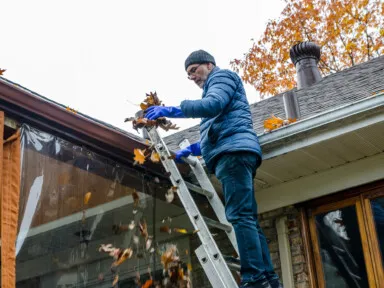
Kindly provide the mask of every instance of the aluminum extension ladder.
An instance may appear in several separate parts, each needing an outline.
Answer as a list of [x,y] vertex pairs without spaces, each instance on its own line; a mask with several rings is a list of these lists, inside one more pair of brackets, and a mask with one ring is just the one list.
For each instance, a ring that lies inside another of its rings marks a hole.
[[[226,220],[224,206],[197,157],[191,156],[182,159],[189,164],[197,179],[201,187],[192,184],[184,181],[165,143],[154,126],[146,128],[148,135],[158,154],[164,167],[169,174],[173,186],[177,187],[179,197],[197,233],[202,243],[195,251],[198,258],[210,282],[214,288],[234,288],[238,286],[230,270],[240,270],[240,265],[231,261],[227,262],[221,253],[207,226],[218,228],[223,230],[227,233],[228,237],[237,253],[238,253],[238,248],[234,231],[232,225]],[[219,222],[202,216],[190,193],[190,190],[206,196],[218,218]],[[190,145],[189,140],[185,140],[178,146],[182,149]]]

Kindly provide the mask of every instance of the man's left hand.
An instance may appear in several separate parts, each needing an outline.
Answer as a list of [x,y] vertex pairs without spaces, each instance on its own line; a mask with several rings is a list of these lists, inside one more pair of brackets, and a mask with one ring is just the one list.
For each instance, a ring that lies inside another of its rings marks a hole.
[[155,120],[160,117],[180,118],[184,118],[185,117],[182,111],[179,107],[165,106],[152,106],[145,110],[145,118],[149,119],[150,120]]

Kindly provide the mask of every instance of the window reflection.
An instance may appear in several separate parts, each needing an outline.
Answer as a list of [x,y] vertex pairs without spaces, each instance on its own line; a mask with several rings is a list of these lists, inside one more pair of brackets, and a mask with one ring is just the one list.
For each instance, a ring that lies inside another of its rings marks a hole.
[[368,287],[367,277],[360,235],[357,219],[356,211],[354,205],[322,214],[316,216],[316,225],[324,274],[326,287],[334,288],[349,287]]
[[[25,125],[22,130],[22,167],[19,218],[19,231],[17,241],[17,250],[16,267],[18,288],[31,287],[42,288],[63,287],[114,287],[140,287],[149,281],[162,287],[190,287],[189,275],[192,265],[190,254],[198,243],[192,245],[193,229],[183,207],[174,203],[167,203],[164,195],[167,188],[154,185],[134,168],[122,165],[69,142]],[[161,257],[173,244],[178,249],[165,272]],[[170,274],[177,268],[176,284],[172,284]],[[164,224],[170,228],[170,233],[160,232]],[[100,247],[109,247],[104,250]]]
[[371,201],[372,210],[375,224],[376,231],[378,238],[379,246],[381,253],[383,264],[384,266],[384,256],[383,258],[384,252],[383,254],[384,248],[384,198],[378,198]]

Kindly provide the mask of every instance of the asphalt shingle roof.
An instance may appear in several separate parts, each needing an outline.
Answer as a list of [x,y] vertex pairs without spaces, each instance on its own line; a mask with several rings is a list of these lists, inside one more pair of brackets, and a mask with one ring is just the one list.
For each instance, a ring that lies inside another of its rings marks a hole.
[[[377,92],[384,90],[384,56],[380,56],[369,61],[327,76],[320,81],[309,87],[298,90],[294,89],[297,96],[302,120],[319,113],[350,103],[366,98]],[[283,101],[283,93],[250,105],[253,121],[254,128],[258,135],[264,134],[263,121],[268,118],[273,114],[282,118],[286,118]],[[187,139],[192,143],[199,141],[199,125],[197,125],[166,137],[165,140],[171,150],[178,150],[178,145],[183,139]]]

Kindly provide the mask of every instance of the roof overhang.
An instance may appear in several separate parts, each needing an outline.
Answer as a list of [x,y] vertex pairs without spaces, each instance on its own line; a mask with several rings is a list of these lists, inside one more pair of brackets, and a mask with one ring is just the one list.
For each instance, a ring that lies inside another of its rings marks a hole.
[[[7,117],[21,122],[25,122],[43,129],[47,132],[51,132],[74,142],[88,147],[95,151],[118,161],[123,164],[133,165],[133,151],[136,147],[142,149],[148,146],[143,138],[137,136],[87,116],[80,113],[73,113],[67,110],[65,106],[48,99],[4,78],[0,77],[0,109],[5,111]],[[164,177],[160,164],[155,164],[148,161],[145,165],[136,167],[138,170],[142,169],[155,174],[160,177]]]
[[259,204],[260,213],[295,204],[361,185],[379,180],[384,178],[384,93],[376,95],[317,115],[261,136],[260,140],[263,152],[263,163],[259,169],[255,180],[256,194]]
[[379,122],[384,121],[384,92],[371,97],[330,110],[318,114],[314,116],[275,130],[270,133],[259,136],[259,142],[262,147],[264,160],[296,150],[356,130]]

